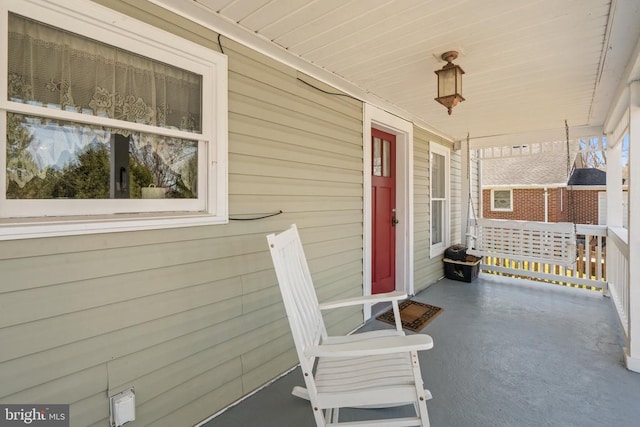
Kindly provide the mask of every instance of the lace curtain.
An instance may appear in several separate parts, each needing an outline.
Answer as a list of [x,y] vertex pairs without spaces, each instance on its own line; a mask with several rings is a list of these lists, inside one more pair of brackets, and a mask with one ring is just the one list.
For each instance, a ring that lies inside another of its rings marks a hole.
[[[197,133],[201,132],[202,79],[200,75],[154,60],[14,14],[9,14],[8,98],[12,101],[161,127],[179,129]],[[87,125],[80,125],[56,120],[8,114],[7,141],[7,185],[12,181],[22,188],[36,176],[43,180],[51,167],[59,169],[64,159],[73,159],[88,145],[99,139],[107,142],[112,132],[131,137],[131,156],[141,157],[151,150],[170,178],[156,179],[155,185],[167,185],[167,181],[178,181],[182,175],[181,184],[195,192],[196,180],[183,178],[194,173],[192,166],[198,143],[119,129],[111,129]],[[36,127],[39,135],[50,135],[45,141],[32,141]]]
[[48,26],[11,13],[9,20],[9,99],[16,102],[34,103],[38,105],[157,126],[200,132],[201,128],[201,76],[112,46]]

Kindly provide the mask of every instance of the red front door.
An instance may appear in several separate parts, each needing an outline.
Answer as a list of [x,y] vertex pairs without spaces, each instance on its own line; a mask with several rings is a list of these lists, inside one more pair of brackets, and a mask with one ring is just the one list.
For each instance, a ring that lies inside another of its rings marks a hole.
[[395,289],[395,153],[395,136],[378,130],[372,129],[372,238],[372,294],[394,291]]

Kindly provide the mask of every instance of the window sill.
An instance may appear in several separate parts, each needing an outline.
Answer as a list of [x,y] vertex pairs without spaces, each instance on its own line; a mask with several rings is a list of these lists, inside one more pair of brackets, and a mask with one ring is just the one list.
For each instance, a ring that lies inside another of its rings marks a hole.
[[445,248],[444,247],[440,247],[438,248],[432,248],[430,251],[430,259],[432,259],[443,256],[445,252]]
[[216,216],[201,212],[167,212],[163,213],[124,214],[88,216],[56,217],[16,218],[0,219],[0,241],[50,237],[118,232],[125,232],[222,224],[228,223],[228,218],[224,216]]

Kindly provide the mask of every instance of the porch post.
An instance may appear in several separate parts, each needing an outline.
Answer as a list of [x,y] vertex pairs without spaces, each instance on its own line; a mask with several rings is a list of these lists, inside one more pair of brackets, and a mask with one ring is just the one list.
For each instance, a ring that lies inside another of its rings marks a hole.
[[622,140],[614,140],[615,136],[611,132],[607,137],[606,155],[607,161],[606,188],[606,225],[610,227],[623,227],[623,213],[622,209],[623,205],[622,170]]
[[628,240],[629,254],[629,345],[626,361],[627,368],[636,372],[640,372],[640,251],[640,81],[635,81],[630,84],[629,123],[629,206],[628,224],[629,236]]
[[470,171],[471,168],[469,150],[469,145],[467,140],[462,140],[460,145],[461,147],[461,177],[462,175],[461,184],[461,203],[460,207],[461,211],[461,234],[460,238],[463,245],[467,245],[467,238],[469,217],[470,189],[471,182]]

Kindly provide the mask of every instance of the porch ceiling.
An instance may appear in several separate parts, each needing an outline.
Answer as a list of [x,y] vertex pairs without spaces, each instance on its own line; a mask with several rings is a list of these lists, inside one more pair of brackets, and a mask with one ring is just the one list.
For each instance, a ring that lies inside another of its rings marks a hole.
[[[499,135],[557,131],[558,139],[564,139],[564,120],[573,128],[603,125],[621,81],[635,63],[640,32],[640,3],[636,0],[484,0],[274,0],[151,0],[212,28],[231,38],[254,39],[254,45],[273,56],[290,56],[290,63],[304,63],[307,70],[319,69],[315,76],[330,83],[343,81],[337,86],[361,98],[381,100],[388,108],[455,140],[465,139],[468,132],[473,139]],[[455,62],[464,69],[463,94],[466,99],[448,117],[446,109],[436,102],[436,70],[444,65],[439,54],[455,49],[461,53]]]

